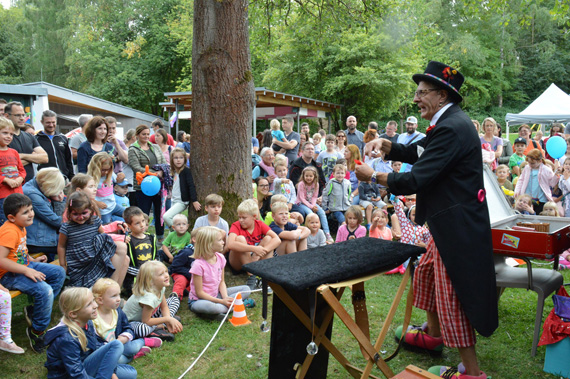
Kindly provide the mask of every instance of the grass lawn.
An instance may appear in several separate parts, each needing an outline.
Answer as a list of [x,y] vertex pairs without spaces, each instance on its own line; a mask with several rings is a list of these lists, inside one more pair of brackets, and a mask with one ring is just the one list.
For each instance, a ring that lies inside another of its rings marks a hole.
[[[479,338],[477,346],[481,368],[494,378],[552,378],[556,377],[542,371],[544,361],[545,347],[539,347],[536,358],[530,356],[537,296],[534,292],[517,289],[507,289],[501,299],[499,306],[500,327],[491,338]],[[262,321],[260,292],[252,296],[258,304],[255,308],[247,309],[247,314],[252,324],[237,328],[226,322],[208,350],[186,377],[191,378],[267,378],[268,370],[270,334],[261,332],[259,327]],[[178,378],[191,364],[211,338],[219,324],[215,321],[206,321],[194,316],[188,309],[185,300],[179,312],[184,328],[173,343],[167,343],[148,356],[135,361],[132,365],[138,370],[139,378]],[[14,299],[12,327],[14,340],[28,351],[22,355],[13,355],[0,351],[1,371],[0,378],[45,378],[47,372],[43,366],[46,354],[36,354],[31,351],[25,333],[26,323],[22,310],[30,301],[23,295]],[[366,283],[367,300],[372,340],[376,339],[391,302],[401,279],[400,275],[386,276],[382,275]],[[425,369],[438,364],[456,365],[460,360],[457,351],[445,348],[442,357],[432,357],[413,353],[403,350],[388,364],[395,373],[400,371],[410,363]],[[361,367],[365,365],[356,342],[337,318],[333,328],[333,341],[350,361]],[[330,356],[329,361],[328,378],[348,378],[348,373]],[[227,272],[226,277],[229,286],[245,284],[245,275],[234,276]],[[391,332],[382,349],[391,353],[396,346]],[[412,322],[418,324],[424,321],[424,313],[415,309],[412,316]],[[352,315],[349,290],[343,295],[343,303]],[[401,303],[393,330],[403,318],[404,302]],[[56,324],[60,316],[59,310],[54,310],[52,325]],[[544,318],[552,308],[552,300],[546,302]],[[570,281],[570,271],[564,271],[565,282]],[[373,374],[383,377],[379,369],[374,369]]]

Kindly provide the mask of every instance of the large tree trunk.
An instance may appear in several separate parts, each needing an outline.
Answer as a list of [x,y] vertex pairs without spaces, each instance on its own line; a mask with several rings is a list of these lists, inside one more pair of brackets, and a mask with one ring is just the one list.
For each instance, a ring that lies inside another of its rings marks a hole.
[[193,96],[191,133],[192,137],[191,164],[198,194],[201,201],[210,193],[216,193],[224,197],[225,203],[222,216],[230,223],[237,220],[236,209],[241,201],[251,197],[251,133],[255,91],[251,70],[248,27],[248,0],[195,0],[194,5],[194,23],[192,65],[192,88]]

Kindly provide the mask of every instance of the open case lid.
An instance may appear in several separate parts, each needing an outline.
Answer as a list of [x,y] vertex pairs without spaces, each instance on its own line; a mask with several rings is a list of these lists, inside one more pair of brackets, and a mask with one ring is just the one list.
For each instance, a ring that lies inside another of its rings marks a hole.
[[508,202],[502,190],[499,185],[495,175],[486,164],[483,164],[484,180],[484,185],[486,192],[486,196],[490,218],[491,226],[495,225],[499,222],[503,221],[508,218],[515,215],[515,212]]

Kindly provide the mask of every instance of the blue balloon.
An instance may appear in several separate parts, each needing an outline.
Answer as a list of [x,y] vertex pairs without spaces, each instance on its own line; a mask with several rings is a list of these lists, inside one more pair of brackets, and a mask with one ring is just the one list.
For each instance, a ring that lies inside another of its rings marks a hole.
[[554,136],[549,138],[546,144],[546,149],[549,155],[554,159],[558,159],[565,155],[567,148],[566,141],[562,137],[558,136]]
[[161,184],[159,178],[155,176],[151,175],[147,175],[143,180],[141,183],[141,189],[144,194],[148,196],[152,196],[156,195],[159,191],[161,187]]

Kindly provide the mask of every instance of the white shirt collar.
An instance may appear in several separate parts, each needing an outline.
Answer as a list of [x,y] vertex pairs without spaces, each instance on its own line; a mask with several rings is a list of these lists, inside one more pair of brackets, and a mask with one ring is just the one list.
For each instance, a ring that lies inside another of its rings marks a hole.
[[445,105],[445,106],[436,113],[430,121],[430,125],[434,125],[436,124],[438,120],[445,111],[455,103],[453,103],[452,102]]

